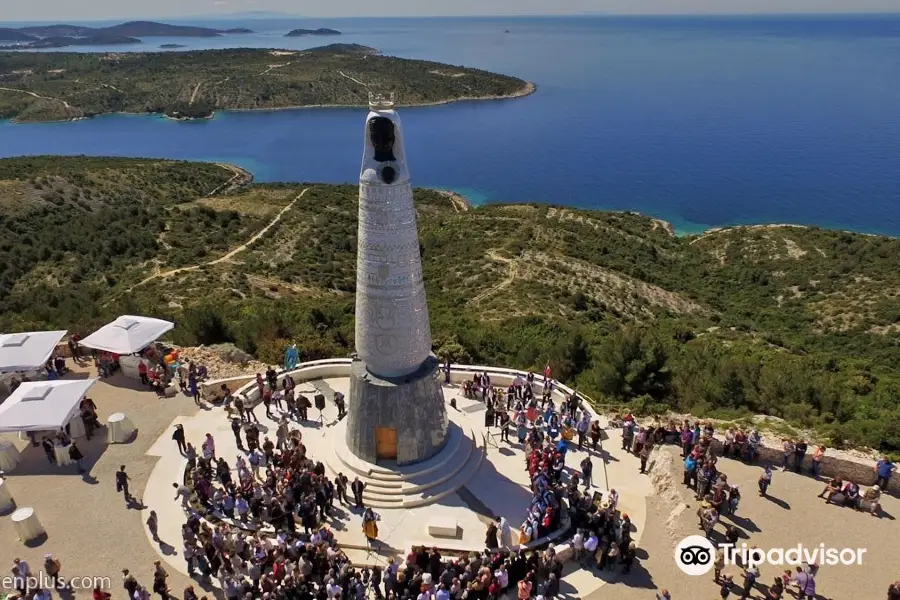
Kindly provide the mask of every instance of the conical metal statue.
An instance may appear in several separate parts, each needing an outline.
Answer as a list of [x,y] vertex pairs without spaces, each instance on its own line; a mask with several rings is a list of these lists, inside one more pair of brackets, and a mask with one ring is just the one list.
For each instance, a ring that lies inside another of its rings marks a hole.
[[391,98],[372,96],[366,121],[364,153],[360,175],[355,339],[357,355],[352,367],[347,432],[347,444],[353,453],[367,461],[395,460],[400,464],[414,463],[432,457],[445,443],[448,422],[438,372],[438,361],[431,353],[431,334],[418,240],[415,210],[400,121]]

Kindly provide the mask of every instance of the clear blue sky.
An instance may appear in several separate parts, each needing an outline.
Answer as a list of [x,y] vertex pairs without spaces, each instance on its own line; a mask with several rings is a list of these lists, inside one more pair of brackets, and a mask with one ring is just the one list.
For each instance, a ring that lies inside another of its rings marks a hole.
[[900,0],[441,0],[140,0],[0,0],[0,21],[38,20],[45,21],[120,19],[151,17],[157,18],[253,11],[275,11],[315,17],[384,16],[503,15],[609,13],[614,14],[680,14],[809,13],[900,12]]

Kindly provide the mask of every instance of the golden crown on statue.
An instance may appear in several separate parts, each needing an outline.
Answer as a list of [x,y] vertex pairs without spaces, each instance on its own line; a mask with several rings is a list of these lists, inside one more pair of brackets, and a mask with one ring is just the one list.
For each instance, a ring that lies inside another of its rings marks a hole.
[[370,109],[375,110],[389,110],[394,108],[395,104],[395,95],[393,92],[383,93],[372,92],[370,91],[368,95]]

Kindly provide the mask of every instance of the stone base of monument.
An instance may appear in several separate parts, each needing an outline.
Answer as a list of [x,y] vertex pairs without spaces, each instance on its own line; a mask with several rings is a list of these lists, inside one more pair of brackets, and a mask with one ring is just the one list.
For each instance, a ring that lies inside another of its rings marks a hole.
[[[363,495],[366,504],[378,508],[410,508],[432,504],[457,491],[469,481],[482,465],[486,452],[483,435],[468,431],[454,423],[450,422],[444,447],[430,459],[411,465],[400,466],[387,460],[376,464],[358,458],[343,444],[335,444],[325,461],[331,473],[344,473],[351,481],[358,476],[366,485]],[[343,422],[335,426],[334,436],[345,434]]]
[[432,354],[415,373],[396,378],[379,377],[369,372],[364,362],[358,359],[354,360],[351,366],[346,437],[346,443],[352,454],[366,462],[376,464],[382,461],[390,461],[399,466],[422,462],[439,453],[447,441],[448,420],[440,377],[440,362]]

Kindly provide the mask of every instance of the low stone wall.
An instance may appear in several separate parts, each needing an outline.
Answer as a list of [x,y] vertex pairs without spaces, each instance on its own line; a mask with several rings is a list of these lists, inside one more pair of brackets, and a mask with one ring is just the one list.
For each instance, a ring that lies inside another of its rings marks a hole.
[[[841,475],[845,481],[850,480],[860,485],[871,486],[875,480],[875,461],[870,461],[869,464],[828,456],[827,451],[821,462],[820,474],[826,478]],[[760,446],[757,464],[763,465],[780,466],[783,452],[780,448]],[[802,466],[804,474],[810,472],[812,462],[811,453],[814,447],[810,445],[810,451],[806,456]],[[900,490],[897,478],[892,478],[890,483],[889,490],[884,490],[897,494]],[[723,451],[723,443],[718,439],[713,442],[713,449],[716,454],[721,455]],[[793,467],[793,456],[790,463]]]
[[[287,372],[279,373],[277,378],[279,387],[286,376],[291,376],[296,384],[312,380],[343,377],[350,377],[351,358],[343,359],[327,359],[300,364],[298,369]],[[255,384],[255,375],[246,379],[246,383],[236,390],[233,390],[233,394],[239,394],[252,404],[256,404],[261,400],[258,388]]]

